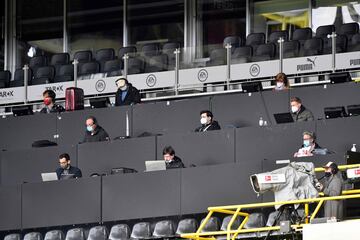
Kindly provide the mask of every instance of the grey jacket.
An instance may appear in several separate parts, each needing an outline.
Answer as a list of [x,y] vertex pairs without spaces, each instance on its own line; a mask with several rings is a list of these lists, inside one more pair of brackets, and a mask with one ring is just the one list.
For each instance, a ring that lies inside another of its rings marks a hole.
[[[340,196],[342,193],[342,189],[343,183],[342,178],[340,174],[340,172],[336,173],[338,174],[332,175],[327,179],[325,180],[324,185],[323,191],[326,197],[327,196]],[[324,207],[324,213],[325,217],[335,217],[338,219],[342,219],[343,215],[343,201],[341,200],[334,200],[332,201],[326,201]]]
[[294,113],[291,112],[294,122],[307,121],[313,121],[314,119],[314,117],[311,111],[307,109],[302,105],[301,104],[300,110],[298,112]]

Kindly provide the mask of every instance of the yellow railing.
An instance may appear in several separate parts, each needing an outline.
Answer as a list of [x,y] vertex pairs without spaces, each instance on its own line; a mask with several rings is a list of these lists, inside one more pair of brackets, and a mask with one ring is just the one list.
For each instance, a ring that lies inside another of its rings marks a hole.
[[[209,207],[207,215],[195,233],[182,234],[181,238],[202,240],[217,239],[213,236],[227,236],[227,240],[235,240],[239,234],[248,233],[264,232],[280,230],[280,226],[263,227],[259,228],[243,229],[248,219],[250,214],[241,210],[269,207],[273,207],[277,205],[304,205],[305,222],[291,225],[292,230],[301,230],[303,226],[316,217],[324,202],[334,200],[340,200],[360,198],[360,189],[355,190],[347,190],[343,191],[341,196],[327,197],[297,200],[278,202],[271,202],[248,204],[225,206]],[[202,232],[202,231],[214,213],[219,213],[233,215],[225,231],[207,232]],[[235,221],[238,216],[244,217],[240,225],[236,230],[232,230],[232,227]],[[360,163],[355,165],[347,165],[339,166],[340,171],[346,169],[360,167]],[[309,211],[309,204],[313,204],[317,203],[316,207],[310,216]],[[323,168],[316,168],[315,172],[323,171]]]

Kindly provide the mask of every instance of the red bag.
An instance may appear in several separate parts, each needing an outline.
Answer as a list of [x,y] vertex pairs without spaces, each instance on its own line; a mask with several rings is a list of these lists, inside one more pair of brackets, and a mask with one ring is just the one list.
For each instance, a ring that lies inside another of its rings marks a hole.
[[84,93],[83,89],[74,87],[70,87],[66,89],[65,96],[65,107],[66,111],[71,111],[80,110],[84,109]]

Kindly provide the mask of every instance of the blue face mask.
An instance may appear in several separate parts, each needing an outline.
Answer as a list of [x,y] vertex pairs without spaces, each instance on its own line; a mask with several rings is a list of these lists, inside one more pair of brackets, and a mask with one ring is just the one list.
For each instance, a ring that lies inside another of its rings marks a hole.
[[303,143],[304,147],[309,147],[310,145],[310,140],[304,140]]
[[88,132],[92,132],[93,130],[92,126],[87,126],[86,128]]

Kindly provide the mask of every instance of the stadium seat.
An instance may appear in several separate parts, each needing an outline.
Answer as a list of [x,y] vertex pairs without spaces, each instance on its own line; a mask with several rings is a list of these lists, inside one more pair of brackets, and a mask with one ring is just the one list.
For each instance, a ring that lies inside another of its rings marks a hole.
[[52,66],[46,66],[44,67],[39,67],[36,71],[34,75],[34,79],[32,81],[32,85],[35,85],[52,83],[54,79],[55,73],[55,68]]
[[47,58],[48,57],[42,56],[37,56],[30,58],[29,66],[34,72],[38,69],[37,68],[41,67],[46,66],[48,65]]
[[[348,41],[346,35],[338,35],[336,38],[336,53],[339,53],[346,52],[348,47]],[[324,40],[324,48],[323,53],[326,54],[331,54],[332,52],[332,43],[331,39],[327,39],[327,41]]]
[[74,59],[77,59],[79,63],[84,63],[92,61],[92,52],[89,50],[85,50],[87,51],[79,51],[75,52],[74,57]]
[[[218,231],[220,228],[220,222],[218,218],[216,217],[211,217],[206,224],[202,230],[202,232],[209,232]],[[205,219],[202,219],[201,222],[202,223]]]
[[11,78],[11,72],[7,70],[3,71],[0,71],[0,88],[5,88],[9,87],[10,82]]
[[70,64],[66,65],[62,65],[59,70],[55,75],[54,82],[60,82],[73,81],[74,79],[74,66],[73,64]]
[[109,240],[128,240],[130,237],[130,229],[128,225],[126,224],[118,224],[113,226],[112,225],[109,236]]
[[174,52],[176,49],[181,47],[180,43],[176,42],[169,42],[164,44],[162,49],[162,53],[167,55],[168,59],[168,65],[167,69],[170,70],[174,70],[176,63],[176,58]]
[[147,57],[152,56],[158,55],[159,53],[159,44],[155,43],[148,43],[150,44],[145,44],[142,48],[142,55]]
[[[232,216],[227,216],[223,219],[220,230],[225,231],[226,231],[229,224],[232,218]],[[240,217],[237,217],[233,223],[231,229],[232,230],[236,230],[240,225],[241,224]]]
[[129,54],[129,56],[133,57],[135,56],[137,52],[137,48],[134,46],[126,46],[128,47],[123,47],[119,49],[118,56],[119,59],[123,59],[123,57],[125,54]]
[[242,47],[236,48],[232,55],[232,63],[243,63],[250,62],[253,54],[253,50],[251,46],[244,46]]
[[210,60],[207,65],[210,66],[225,65],[226,63],[226,58],[227,52],[226,54],[226,49],[222,48],[218,48],[220,49],[213,49],[210,54]]
[[144,59],[140,57],[130,57],[128,60],[128,74],[134,74],[143,73],[144,71]]
[[153,233],[153,237],[158,238],[168,238],[173,237],[175,232],[174,227],[174,225],[173,221],[169,220],[164,220],[156,223],[155,226]]
[[65,240],[85,240],[85,233],[83,228],[74,228],[69,230],[68,230],[66,235]]
[[136,239],[146,239],[151,237],[151,232],[150,223],[148,222],[139,222],[141,223],[136,223],[133,227],[131,234],[131,238]]
[[23,239],[24,240],[41,240],[43,239],[41,233],[39,232],[30,232],[26,234],[25,235]]
[[122,75],[123,61],[120,59],[116,59],[114,60],[106,61],[104,65],[104,71],[107,75],[109,77],[115,76],[119,76]]
[[258,46],[254,53],[253,58],[252,56],[252,61],[265,61],[269,60],[274,59],[275,55],[276,47],[274,43],[268,43],[266,44],[262,44]]
[[50,63],[50,65],[56,66],[57,65],[64,65],[69,64],[70,60],[70,57],[68,53],[58,53],[53,55],[52,55]]
[[287,31],[275,31],[273,32],[269,35],[269,37],[268,42],[277,44],[280,37],[281,37],[285,40],[283,41],[287,41],[289,40],[288,33]]
[[300,45],[299,41],[295,40],[291,40],[293,41],[284,42],[283,47],[283,57],[286,58],[298,57],[299,55]]
[[176,232],[177,235],[188,233],[192,233],[196,232],[197,228],[198,228],[198,224],[196,220],[194,219],[188,218],[190,219],[182,219],[178,224]]
[[303,51],[303,56],[308,56],[319,55],[323,53],[323,40],[320,38],[314,37],[316,38],[309,39],[304,42]]
[[[14,76],[14,80],[12,81],[10,81],[10,87],[17,87],[24,86],[24,70],[22,69],[16,69],[15,72]],[[28,80],[28,85],[31,85],[32,83],[32,71],[30,68],[28,72],[29,73]]]
[[360,35],[359,33],[354,35],[353,35],[350,41],[348,38],[348,51],[360,51]]
[[255,228],[260,228],[265,226],[265,218],[263,213],[253,213],[249,215],[249,219],[248,220],[244,226],[244,228],[248,229]]
[[263,33],[252,33],[247,36],[245,45],[250,46],[252,47],[254,52],[255,52],[258,46],[262,44],[265,44],[265,34]]
[[353,23],[348,23],[340,25],[341,26],[337,29],[336,29],[337,34],[344,35],[346,35],[350,41],[352,37],[352,36],[359,33],[359,24],[356,22],[351,22]]
[[44,239],[45,240],[64,240],[64,233],[60,230],[54,230],[46,232]]
[[79,69],[79,76],[93,74],[99,73],[100,69],[100,66],[98,62],[94,61],[90,62],[87,62],[82,64]]
[[4,237],[4,240],[21,240],[21,235],[16,233],[12,234],[9,234]]
[[242,38],[238,36],[229,36],[225,38],[223,42],[223,45],[225,48],[226,44],[230,44],[232,48],[231,49],[232,54],[234,52],[236,48],[241,47],[243,45],[242,40]]
[[106,227],[104,226],[96,226],[91,228],[88,235],[87,240],[107,240],[108,238],[108,231]]
[[168,59],[166,54],[160,54],[162,55],[157,55],[150,57],[147,58],[145,65],[145,73],[154,72],[158,72],[167,70],[168,66]]
[[334,31],[335,33],[335,26],[333,25],[322,25],[324,26],[320,26],[316,29],[316,33],[315,36],[319,38],[326,39],[328,35],[333,33]]
[[100,63],[100,72],[104,72],[104,66],[106,61],[114,60],[115,58],[115,53],[114,49],[110,48],[105,48],[107,49],[100,49],[96,51],[95,56],[95,60]]
[[299,29],[295,29],[292,36],[292,40],[297,40],[301,42],[299,43],[306,41],[304,40],[311,39],[312,37],[312,29],[310,28],[301,28]]

